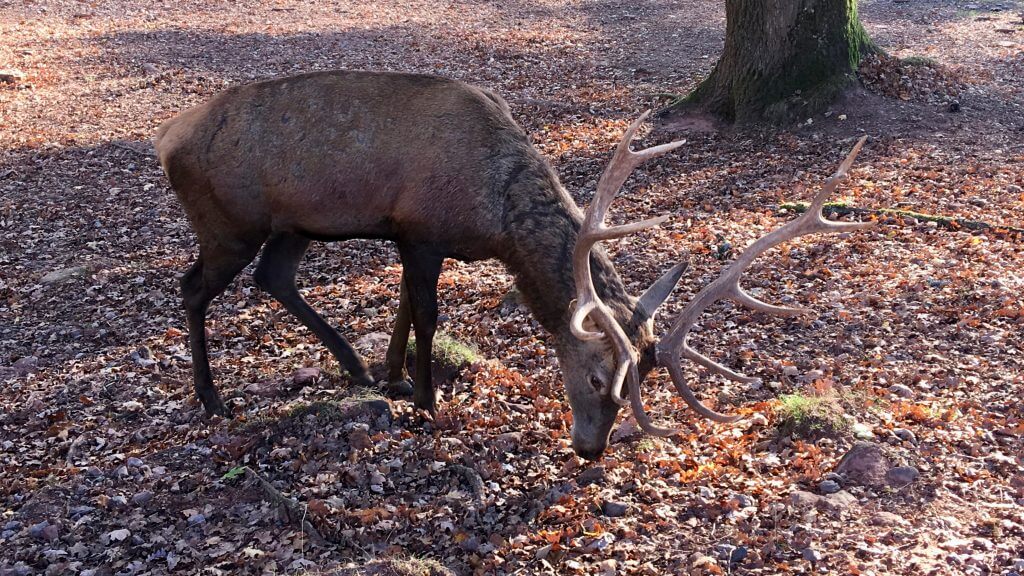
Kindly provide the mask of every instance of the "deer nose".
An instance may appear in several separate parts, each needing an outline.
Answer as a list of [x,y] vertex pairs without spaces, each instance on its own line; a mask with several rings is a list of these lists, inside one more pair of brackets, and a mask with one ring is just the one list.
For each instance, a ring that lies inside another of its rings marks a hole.
[[578,456],[587,460],[594,461],[598,460],[601,456],[606,448],[606,444],[602,443],[594,445],[585,445],[582,443],[574,441],[572,445],[574,450]]

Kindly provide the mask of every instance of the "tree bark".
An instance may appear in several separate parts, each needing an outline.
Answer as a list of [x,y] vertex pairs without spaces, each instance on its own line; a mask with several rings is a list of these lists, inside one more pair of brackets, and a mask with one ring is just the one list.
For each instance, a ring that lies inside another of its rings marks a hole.
[[840,93],[856,81],[855,73],[861,57],[876,49],[859,22],[856,0],[726,0],[727,27],[724,51],[712,72],[688,97],[671,107],[667,112],[705,112],[731,122],[740,123],[772,122],[785,123],[804,118],[823,109]]

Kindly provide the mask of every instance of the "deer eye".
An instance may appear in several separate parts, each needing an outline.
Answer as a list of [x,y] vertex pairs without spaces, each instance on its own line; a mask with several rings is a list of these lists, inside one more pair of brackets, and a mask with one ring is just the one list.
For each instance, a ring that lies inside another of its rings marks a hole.
[[597,375],[590,375],[590,383],[593,388],[598,391],[602,390],[604,384]]

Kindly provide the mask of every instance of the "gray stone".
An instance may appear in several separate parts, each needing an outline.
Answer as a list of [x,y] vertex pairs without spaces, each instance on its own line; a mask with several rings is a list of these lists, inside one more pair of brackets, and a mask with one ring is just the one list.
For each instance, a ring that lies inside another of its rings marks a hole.
[[126,462],[127,466],[134,468],[139,468],[143,466],[143,461],[136,457],[129,457]]
[[870,440],[874,438],[874,434],[871,428],[865,424],[857,422],[852,425],[853,436],[859,440]]
[[833,480],[823,480],[819,485],[819,491],[825,494],[832,494],[837,492],[841,490],[841,487],[839,483]]
[[911,466],[901,466],[890,469],[886,474],[886,480],[890,486],[897,487],[902,487],[908,485],[916,480],[920,474],[916,468]]
[[888,526],[895,525],[899,525],[903,523],[903,518],[896,514],[890,512],[880,511],[870,518],[870,523],[873,525]]
[[40,279],[40,283],[46,285],[63,283],[75,278],[84,277],[88,274],[89,270],[86,266],[75,266],[49,272]]
[[625,516],[628,510],[628,505],[624,503],[609,501],[604,501],[601,506],[603,515],[613,518],[621,517]]
[[313,367],[304,367],[295,371],[292,376],[293,383],[297,386],[306,386],[314,383],[320,376],[321,372],[319,368]]
[[817,506],[822,501],[822,497],[813,493],[804,491],[793,491],[790,496],[790,501],[791,505],[797,508],[808,508]]
[[593,466],[582,471],[577,477],[577,484],[582,487],[590,484],[601,483],[605,477],[605,470],[604,466]]
[[23,377],[38,372],[38,365],[39,361],[38,357],[30,355],[19,359],[12,364],[16,377]]
[[11,520],[4,525],[4,530],[17,531],[21,530],[23,527],[23,523],[15,520]]
[[916,435],[910,430],[905,428],[897,428],[893,430],[893,434],[902,441],[909,442],[913,444],[917,443]]
[[69,513],[70,517],[74,519],[83,516],[92,512],[96,510],[96,508],[92,506],[86,505],[78,505],[70,508]]
[[187,522],[189,526],[195,526],[203,524],[207,521],[203,514],[197,514],[199,513],[193,515],[188,518]]
[[58,538],[59,534],[59,526],[55,524],[50,524],[48,521],[44,520],[43,521],[30,527],[29,530],[29,535],[35,539],[52,542]]
[[914,396],[914,391],[910,388],[904,385],[900,384],[895,384],[888,387],[889,392],[898,396],[905,398],[909,398]]
[[364,351],[371,351],[377,349],[382,349],[387,347],[390,341],[390,337],[388,334],[381,332],[372,332],[363,336],[354,342],[354,347]]
[[843,457],[834,471],[841,475],[849,482],[855,485],[878,487],[883,486],[886,482],[886,475],[891,465],[877,444],[862,441],[856,443]]
[[802,558],[812,563],[812,564],[816,564],[821,561],[822,557],[820,553],[809,546],[801,551]]
[[154,495],[153,491],[144,490],[137,493],[133,496],[131,500],[133,504],[140,505],[144,505],[148,503],[153,499]]
[[840,512],[849,508],[857,503],[857,498],[845,490],[841,490],[824,498],[823,499],[826,508],[834,512]]
[[741,494],[737,493],[732,495],[730,499],[736,502],[739,508],[745,508],[757,506],[757,502],[751,497],[745,494]]

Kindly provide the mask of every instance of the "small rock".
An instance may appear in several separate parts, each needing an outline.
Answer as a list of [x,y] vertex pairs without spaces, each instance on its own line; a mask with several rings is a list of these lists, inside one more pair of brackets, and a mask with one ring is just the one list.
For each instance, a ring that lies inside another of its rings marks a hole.
[[807,560],[813,564],[816,564],[821,561],[822,557],[819,552],[810,547],[807,547],[802,550],[801,554],[803,559]]
[[45,285],[63,283],[75,278],[84,277],[90,272],[86,266],[75,266],[49,272],[40,279],[40,283]]
[[758,412],[753,414],[750,418],[750,422],[752,426],[762,427],[767,426],[769,422],[767,417],[763,414]]
[[751,497],[745,494],[733,494],[730,499],[730,500],[735,502],[740,509],[744,508],[753,507],[757,505],[756,501]]
[[856,504],[857,504],[857,498],[845,490],[842,490],[823,498],[826,508],[834,512],[839,512],[847,509]]
[[954,100],[949,103],[948,108],[949,112],[958,113],[961,109],[961,105],[958,101]]
[[577,476],[577,483],[580,487],[603,482],[605,475],[605,466],[593,466],[586,469]]
[[412,396],[414,392],[413,384],[406,379],[391,382],[387,382],[384,386],[384,393],[390,397],[395,398]]
[[900,384],[896,384],[889,386],[888,391],[891,393],[904,398],[909,398],[914,396],[914,391],[907,386]]
[[23,527],[23,523],[15,520],[11,520],[5,524],[3,529],[6,531],[20,531]]
[[819,485],[819,491],[825,494],[833,494],[840,491],[841,487],[839,483],[833,480],[823,480]]
[[59,534],[59,526],[55,524],[50,524],[48,521],[44,520],[43,521],[30,527],[29,532],[30,536],[39,540],[48,541],[52,542],[58,538]]
[[853,424],[852,431],[855,438],[859,440],[870,440],[875,437],[871,428],[865,424],[857,422]]
[[139,468],[143,466],[143,461],[136,457],[129,457],[126,462],[127,466],[133,468]]
[[360,350],[367,351],[371,351],[379,348],[382,349],[387,347],[390,341],[390,337],[388,334],[381,332],[372,332],[363,336],[354,342],[354,347]]
[[738,564],[742,563],[747,556],[749,552],[748,548],[745,546],[739,546],[734,548],[730,554],[728,559],[730,564]]
[[690,563],[691,567],[696,568],[702,568],[706,566],[717,566],[717,561],[713,558],[709,556],[697,554],[694,554],[690,559]]
[[822,499],[822,497],[813,493],[804,491],[793,491],[790,496],[790,501],[791,505],[797,508],[808,508],[817,506]]
[[886,474],[890,468],[890,464],[878,445],[870,442],[856,442],[847,454],[843,457],[834,471],[843,476],[849,482],[856,485],[879,487],[884,485],[886,481]]
[[39,361],[38,357],[30,355],[20,358],[12,364],[16,377],[23,377],[38,372],[38,365]]
[[908,485],[916,480],[920,474],[916,468],[911,466],[901,466],[890,469],[886,474],[886,480],[890,486],[897,487],[902,487]]
[[152,491],[144,490],[137,493],[133,496],[131,500],[133,504],[140,505],[144,505],[148,503],[152,500],[154,495]]
[[611,501],[604,501],[601,506],[603,515],[612,518],[622,517],[626,515],[628,508],[628,504]]
[[988,201],[986,199],[979,197],[972,197],[968,199],[969,203],[975,206],[984,207],[988,205]]
[[881,511],[872,516],[869,521],[872,525],[887,526],[903,524],[903,519],[899,515],[889,512]]
[[917,443],[916,435],[910,430],[905,428],[897,428],[893,430],[893,434],[902,441],[909,442],[913,444]]
[[90,513],[96,510],[96,508],[92,506],[86,505],[78,505],[70,508],[69,510],[69,514],[72,519],[76,519],[80,517]]
[[5,69],[0,71],[0,84],[16,84],[23,81],[25,79],[25,75],[22,71],[14,69]]
[[613,576],[618,574],[618,565],[616,559],[607,559],[597,564],[597,566],[600,570],[599,574],[602,576]]
[[190,516],[187,521],[188,526],[197,526],[202,524],[206,522],[206,517],[202,514],[198,513]]
[[1016,570],[1020,571],[1024,571],[1024,558],[1019,558],[1021,559],[1016,559],[1013,564],[1013,569]]
[[294,384],[299,387],[313,384],[320,376],[321,372],[319,368],[315,367],[305,367],[297,370],[293,373],[292,378]]

